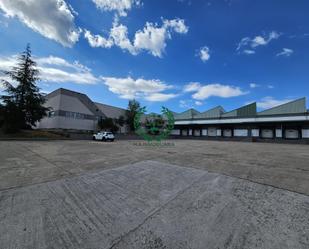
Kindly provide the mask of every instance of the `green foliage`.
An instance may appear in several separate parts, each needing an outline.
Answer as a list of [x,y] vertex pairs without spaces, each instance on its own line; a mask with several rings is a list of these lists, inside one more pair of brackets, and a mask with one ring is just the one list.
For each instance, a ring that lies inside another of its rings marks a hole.
[[134,99],[129,101],[127,110],[126,111],[126,121],[129,126],[130,130],[133,131],[135,130],[134,121],[135,117],[138,112],[140,108],[140,103]]
[[[144,107],[140,108],[135,116],[134,123],[135,128],[135,132],[149,142],[153,140],[160,141],[168,136],[174,127],[174,117],[172,112],[168,109],[164,107],[163,106],[161,111],[162,115],[156,115],[153,117],[155,118],[150,121],[146,119],[145,125],[145,129],[142,125],[141,120],[142,116],[146,114],[146,108]],[[163,115],[167,118],[167,122],[163,119]]]
[[120,129],[119,128],[116,123],[112,118],[102,118],[98,121],[98,125],[99,129],[103,130],[107,130],[112,132],[116,132]]
[[31,128],[33,126],[45,116],[48,108],[44,107],[45,100],[44,96],[40,93],[39,89],[36,85],[36,83],[39,79],[39,72],[36,67],[36,63],[32,59],[30,47],[28,44],[26,49],[18,58],[17,65],[9,71],[2,72],[3,74],[11,79],[13,83],[3,80],[1,80],[6,90],[4,90],[7,94],[0,97],[3,103],[4,123],[4,127],[7,132],[14,132],[23,129]]
[[115,120],[116,124],[120,126],[121,127],[123,127],[125,123],[125,119],[124,116],[120,115],[117,120],[116,118]]

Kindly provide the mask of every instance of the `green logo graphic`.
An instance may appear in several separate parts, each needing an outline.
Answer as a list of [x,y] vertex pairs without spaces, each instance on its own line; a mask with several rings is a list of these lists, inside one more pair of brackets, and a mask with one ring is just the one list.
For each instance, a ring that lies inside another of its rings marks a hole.
[[141,107],[138,111],[134,119],[134,126],[136,134],[144,138],[147,142],[154,141],[160,141],[168,137],[174,127],[174,117],[172,112],[166,107],[162,107],[161,111],[161,115],[154,114],[150,114],[146,115],[146,107]]

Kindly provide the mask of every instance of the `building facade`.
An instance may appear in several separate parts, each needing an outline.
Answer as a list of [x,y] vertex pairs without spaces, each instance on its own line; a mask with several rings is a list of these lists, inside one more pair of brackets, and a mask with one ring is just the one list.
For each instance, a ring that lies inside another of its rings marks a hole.
[[302,98],[294,101],[259,112],[257,112],[256,103],[250,104],[231,111],[227,112],[220,106],[214,108],[201,113],[193,109],[188,110],[184,112],[174,114],[175,124],[172,135],[177,136],[190,137],[227,138],[245,138],[268,139],[309,139],[309,113],[306,107],[306,99]]
[[[37,124],[36,128],[41,129],[58,129],[67,130],[90,131],[96,131],[99,118],[111,118],[115,119],[125,115],[125,109],[94,102],[90,99],[87,95],[69,90],[61,88],[46,95],[46,101],[45,106],[50,108],[49,114]],[[123,133],[127,132],[127,127],[125,126],[119,128],[119,132]]]

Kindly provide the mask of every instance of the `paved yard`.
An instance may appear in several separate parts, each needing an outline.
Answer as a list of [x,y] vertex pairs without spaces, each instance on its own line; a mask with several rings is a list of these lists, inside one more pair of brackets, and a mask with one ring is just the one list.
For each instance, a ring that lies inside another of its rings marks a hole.
[[145,161],[114,169],[74,177],[0,192],[0,240],[1,248],[56,248],[89,249],[109,248],[128,249],[144,249],[234,248],[279,248],[309,248],[309,196],[298,194],[236,178],[194,169],[181,167],[150,161]]
[[64,177],[69,177],[93,170],[109,169],[136,162],[147,160],[152,160],[169,163],[181,166],[205,170],[245,179],[309,195],[309,145],[234,142],[183,140],[168,140],[174,142],[175,146],[163,148],[139,146],[134,145],[134,141],[117,141],[113,143],[86,141],[56,141],[34,142],[0,142],[0,190],[15,187],[54,180]]
[[264,248],[309,248],[309,145],[298,145],[180,140],[174,140],[175,146],[167,147],[146,147],[134,145],[134,141],[118,141],[114,143],[107,143],[87,141],[0,142],[0,249],[83,248],[90,249],[145,249]]

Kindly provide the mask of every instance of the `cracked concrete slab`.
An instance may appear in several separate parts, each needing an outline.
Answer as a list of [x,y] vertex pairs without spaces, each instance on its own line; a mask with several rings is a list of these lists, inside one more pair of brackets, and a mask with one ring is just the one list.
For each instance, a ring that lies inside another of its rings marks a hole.
[[0,244],[3,249],[44,248],[101,249],[105,248],[124,249],[144,249],[164,248],[168,249],[231,248],[309,248],[309,197],[307,196],[252,182],[196,169],[182,167],[151,161],[145,161],[113,169],[83,175],[19,188],[0,191]]

